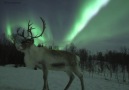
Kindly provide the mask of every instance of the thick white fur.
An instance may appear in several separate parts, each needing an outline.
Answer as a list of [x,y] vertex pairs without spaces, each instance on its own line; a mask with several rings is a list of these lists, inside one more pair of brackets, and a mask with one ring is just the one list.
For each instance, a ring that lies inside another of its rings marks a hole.
[[[33,67],[37,66],[41,68],[42,68],[42,64],[45,64],[46,65],[48,69],[53,70],[61,70],[65,71],[69,70],[70,66],[69,67],[69,62],[67,60],[66,61],[64,57],[58,55],[57,57],[55,56],[53,56],[45,51],[44,47],[38,47],[34,45],[31,46],[31,47],[24,50],[20,50],[23,52],[24,52],[25,56],[24,57],[24,61],[27,67],[31,68],[35,68]],[[61,62],[66,63],[64,64],[68,66],[66,67],[57,69],[56,67],[56,69],[52,67],[51,66],[52,63],[63,63]],[[76,59],[74,60],[73,61],[77,63],[78,65],[80,60],[79,56],[76,55]]]

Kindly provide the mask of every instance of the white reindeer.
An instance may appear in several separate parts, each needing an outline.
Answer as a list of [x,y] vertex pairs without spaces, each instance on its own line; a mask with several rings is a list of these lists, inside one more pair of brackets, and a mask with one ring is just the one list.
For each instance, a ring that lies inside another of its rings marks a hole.
[[71,53],[65,51],[53,50],[48,49],[45,47],[38,47],[34,45],[34,38],[38,38],[39,37],[44,33],[45,29],[45,23],[43,19],[41,18],[43,25],[43,29],[41,34],[37,36],[33,36],[32,32],[33,27],[31,27],[32,23],[30,25],[30,20],[28,23],[27,35],[25,37],[24,29],[21,33],[19,32],[20,28],[18,29],[17,30],[17,36],[19,36],[23,38],[24,39],[19,40],[15,37],[13,38],[15,46],[16,46],[17,50],[18,50],[24,53],[24,61],[27,67],[34,68],[36,67],[42,69],[43,73],[44,85],[43,90],[49,90],[48,83],[48,78],[47,80],[48,74],[48,70],[59,70],[63,71],[67,73],[69,77],[69,81],[64,90],[68,90],[68,89],[72,82],[74,78],[74,74],[78,76],[80,80],[81,84],[81,90],[84,90],[84,87],[83,76],[79,66],[79,62],[80,58],[78,56]]

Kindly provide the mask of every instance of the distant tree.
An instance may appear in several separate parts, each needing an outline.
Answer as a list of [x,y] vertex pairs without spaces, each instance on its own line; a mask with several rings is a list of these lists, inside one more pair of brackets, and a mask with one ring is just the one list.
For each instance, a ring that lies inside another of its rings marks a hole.
[[96,56],[98,61],[100,61],[99,65],[100,63],[100,67],[101,71],[99,72],[103,72],[104,70],[104,57],[102,52],[98,52]]
[[120,50],[121,50],[122,58],[121,63],[123,75],[123,82],[126,82],[126,77],[125,76],[127,63],[126,58],[127,60],[127,48],[125,47],[121,47]]
[[24,65],[23,57],[24,55],[18,51],[16,49],[14,45],[3,36],[1,40],[0,38],[0,65],[13,64],[15,64],[16,67],[20,65]]
[[80,60],[80,62],[82,69],[86,69],[84,68],[86,67],[88,62],[87,63],[88,57],[88,50],[84,49],[80,49],[79,48],[78,53],[80,57],[81,62]]
[[76,46],[72,43],[68,46],[67,44],[66,49],[66,51],[76,54],[77,54],[77,50]]

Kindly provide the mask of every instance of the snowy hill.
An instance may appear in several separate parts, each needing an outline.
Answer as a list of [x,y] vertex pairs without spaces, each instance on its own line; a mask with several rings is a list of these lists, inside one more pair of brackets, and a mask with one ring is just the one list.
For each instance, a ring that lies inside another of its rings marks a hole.
[[[16,68],[9,66],[4,67],[0,66],[0,90],[42,90],[43,85],[42,76],[42,71],[40,70],[33,70],[23,67]],[[95,77],[90,76],[88,72],[83,72],[84,76],[85,90],[129,90],[129,83],[127,84],[121,84],[115,81],[111,80],[106,80],[100,76],[96,75],[93,76]],[[68,81],[68,77],[64,72],[54,71],[49,71],[49,76],[48,78],[49,82],[49,86],[50,90],[63,90]],[[81,90],[79,79],[76,77],[71,86],[69,89],[70,90]]]

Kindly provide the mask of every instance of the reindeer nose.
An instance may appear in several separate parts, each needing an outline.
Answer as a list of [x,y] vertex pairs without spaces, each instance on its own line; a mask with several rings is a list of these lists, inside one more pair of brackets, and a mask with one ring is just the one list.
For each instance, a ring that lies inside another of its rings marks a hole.
[[17,44],[16,42],[15,46],[17,50],[22,50],[23,48],[21,44]]
[[23,47],[21,46],[16,47],[17,49],[17,50],[21,51],[19,50],[23,50]]
[[22,50],[24,48],[21,46],[19,46],[19,49]]

